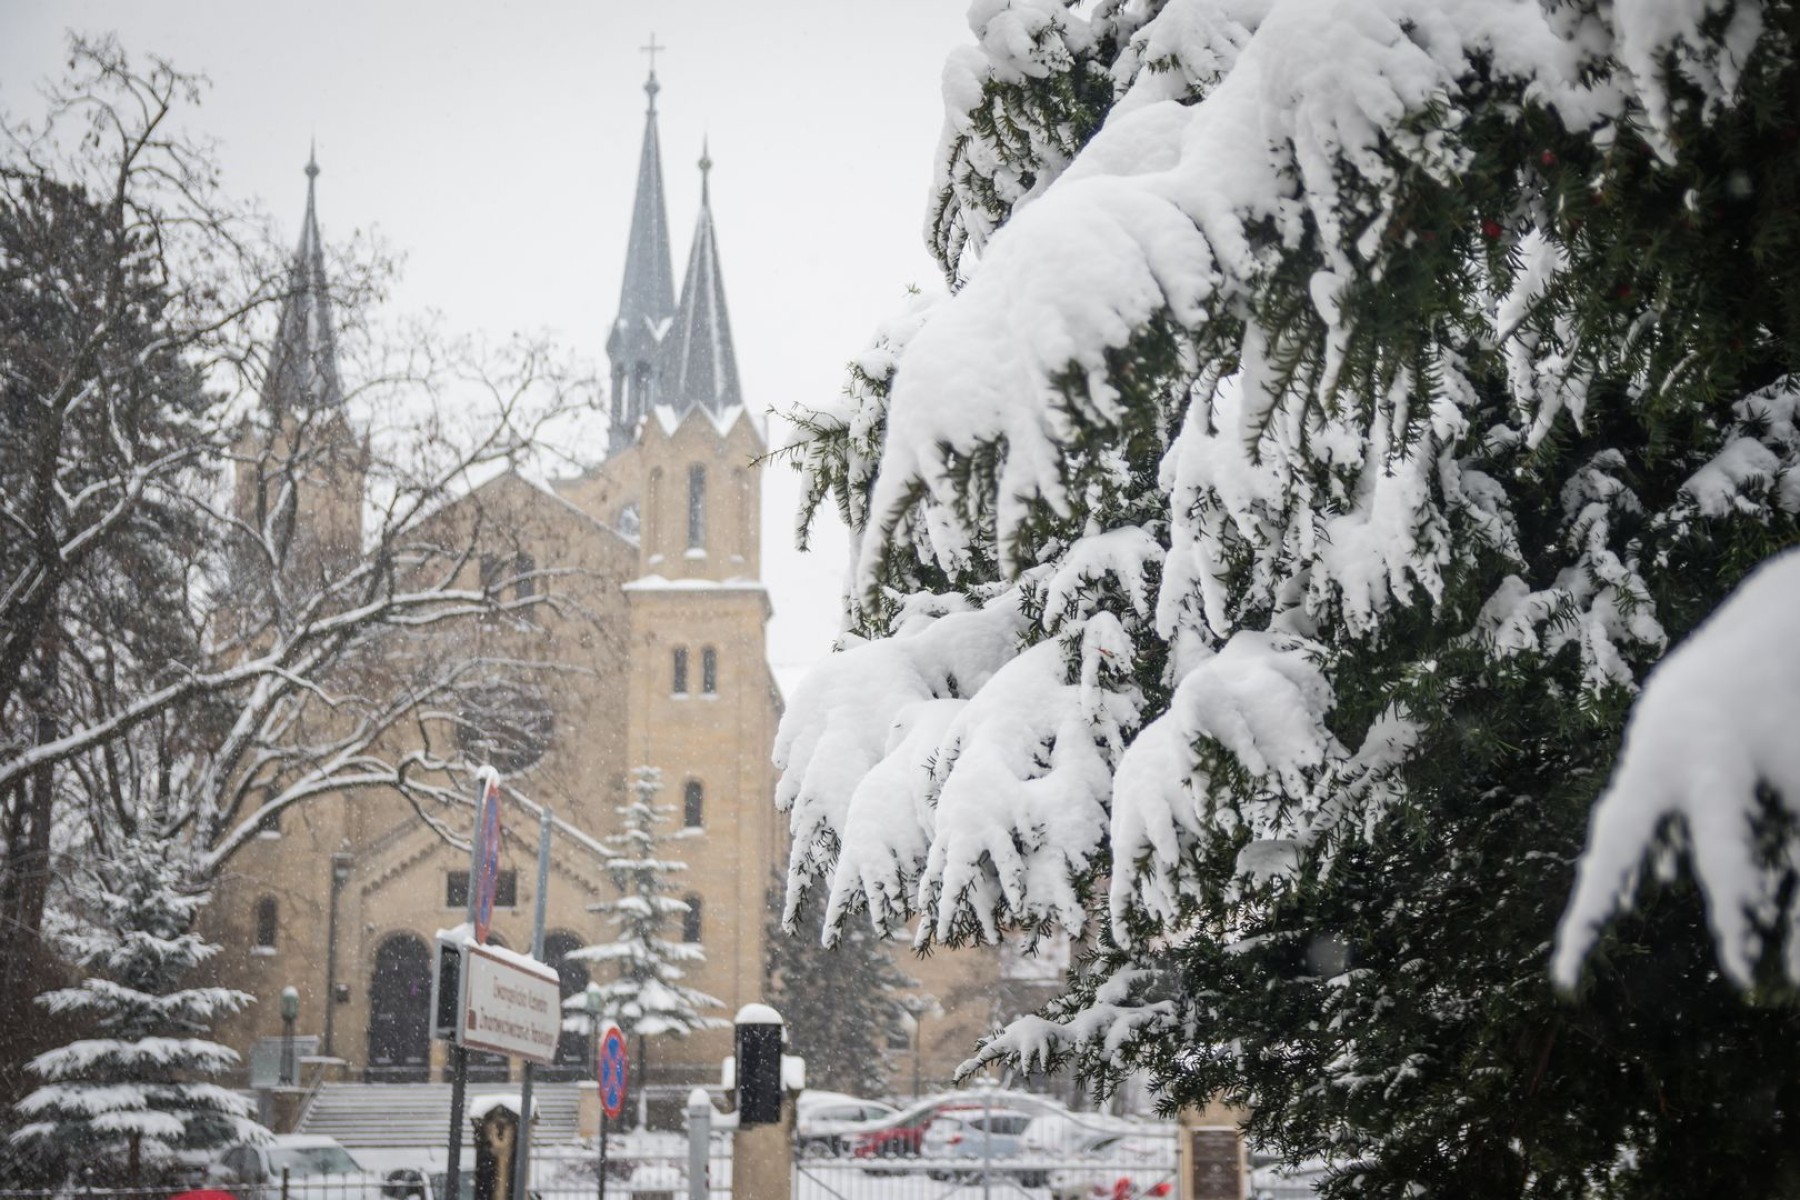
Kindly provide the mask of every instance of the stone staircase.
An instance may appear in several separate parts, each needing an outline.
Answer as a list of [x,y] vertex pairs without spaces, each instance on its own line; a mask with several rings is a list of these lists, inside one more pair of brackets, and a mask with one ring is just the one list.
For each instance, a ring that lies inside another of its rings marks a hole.
[[[329,1136],[350,1149],[443,1148],[447,1143],[451,1084],[445,1083],[380,1084],[328,1083],[321,1086],[301,1116],[295,1132]],[[575,1142],[578,1138],[579,1086],[571,1083],[535,1083],[533,1091],[539,1118],[533,1141],[539,1145]],[[469,1084],[466,1097],[470,1102],[487,1095],[519,1093],[518,1083],[506,1084]]]

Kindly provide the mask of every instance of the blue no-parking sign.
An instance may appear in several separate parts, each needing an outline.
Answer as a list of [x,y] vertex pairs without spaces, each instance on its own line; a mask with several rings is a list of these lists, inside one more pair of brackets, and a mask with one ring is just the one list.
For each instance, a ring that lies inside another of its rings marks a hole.
[[621,1113],[625,1100],[627,1084],[627,1053],[625,1040],[619,1026],[609,1023],[604,1032],[599,1053],[598,1086],[603,1110],[608,1118],[617,1118]]
[[480,816],[481,855],[477,866],[475,914],[475,936],[478,944],[485,944],[489,934],[498,881],[501,843],[500,797],[497,779],[490,777],[484,793]]

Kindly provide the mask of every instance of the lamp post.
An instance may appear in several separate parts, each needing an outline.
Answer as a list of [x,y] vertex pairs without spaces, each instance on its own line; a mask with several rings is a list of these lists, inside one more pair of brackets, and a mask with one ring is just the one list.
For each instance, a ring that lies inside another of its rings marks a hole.
[[943,1011],[935,996],[928,994],[906,996],[900,1000],[904,1015],[908,1017],[912,1026],[913,1040],[913,1078],[912,1093],[915,1100],[922,1094],[922,1044],[923,1020],[926,1015],[943,1016]]
[[338,851],[331,858],[331,881],[328,906],[328,929],[327,933],[325,1010],[323,1026],[323,1054],[327,1057],[334,1057],[334,1016],[337,1000],[337,937],[339,894],[350,875],[353,858],[348,851]]
[[295,1024],[299,1010],[299,995],[296,987],[288,986],[283,989],[280,995],[280,1014],[283,1024],[283,1039],[279,1080],[280,1086],[291,1087],[296,1086],[295,1058],[294,1051]]

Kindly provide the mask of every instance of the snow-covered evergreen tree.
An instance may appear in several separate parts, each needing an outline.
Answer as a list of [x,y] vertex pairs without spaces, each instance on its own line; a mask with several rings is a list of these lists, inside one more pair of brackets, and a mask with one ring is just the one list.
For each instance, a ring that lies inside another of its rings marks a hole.
[[[985,1049],[1034,1064],[1072,1059],[1100,1080],[1144,1065],[1174,1104],[1223,1093],[1250,1106],[1252,1136],[1287,1156],[1337,1161],[1339,1194],[1696,1194],[1718,1182],[1768,1192],[1800,1175],[1800,1048],[1788,1034],[1800,960],[1767,953],[1793,934],[1795,798],[1753,787],[1633,817],[1579,912],[1586,929],[1621,899],[1639,902],[1600,936],[1576,996],[1558,997],[1545,967],[1587,820],[1646,672],[1759,562],[1800,538],[1800,309],[1799,25],[1790,6],[1734,0],[1625,5],[1409,0],[983,0],[969,14],[978,43],[951,58],[930,233],[951,294],[913,302],[854,364],[843,401],[801,416],[808,506],[836,505],[856,539],[845,648],[797,689],[777,739],[778,803],[792,814],[790,920],[807,888],[826,888],[833,927],[863,907],[884,928],[918,915],[921,942],[979,940],[1060,923],[1096,946],[1070,994]],[[1645,851],[1751,911],[1722,941],[1759,950],[1765,1005],[1749,1006],[1721,979],[1682,872],[1667,893],[1640,892]],[[1756,862],[1755,887],[1727,877]]]
[[[628,1038],[644,1039],[664,1035],[685,1036],[692,1031],[723,1026],[722,1019],[705,1015],[705,1010],[721,1008],[722,1002],[683,983],[687,967],[705,959],[701,942],[684,940],[682,923],[691,906],[676,894],[675,877],[688,870],[686,863],[662,856],[665,843],[687,837],[686,831],[666,832],[662,828],[675,810],[656,799],[663,788],[660,769],[644,766],[631,771],[629,801],[617,807],[622,828],[605,839],[605,846],[616,854],[605,865],[618,898],[590,905],[588,910],[605,916],[614,931],[611,940],[572,951],[568,958],[615,965],[617,977],[600,984],[605,1019],[616,1022]],[[586,1019],[573,1015],[564,1022],[571,1029],[586,1031]],[[584,997],[573,997],[568,1006],[584,1003]]]
[[21,1123],[10,1136],[10,1153],[36,1160],[52,1178],[73,1175],[95,1185],[149,1186],[177,1178],[176,1151],[209,1149],[266,1136],[245,1097],[211,1080],[239,1064],[237,1053],[206,1038],[211,1023],[253,1002],[247,993],[211,986],[184,986],[191,973],[218,949],[193,930],[207,893],[194,888],[177,843],[157,836],[121,837],[106,855],[93,861],[78,893],[87,906],[63,935],[70,959],[85,975],[76,985],[46,993],[39,1001],[49,1012],[73,1014],[91,1027],[91,1035],[43,1054],[29,1064],[44,1083],[16,1106]]
[[896,1047],[907,1048],[911,1038],[907,1003],[918,985],[895,964],[892,951],[893,942],[865,925],[848,926],[829,948],[820,944],[819,931],[823,908],[814,898],[801,910],[796,933],[781,928],[779,898],[772,896],[767,942],[767,970],[771,1002],[784,1018],[791,1051],[806,1058],[808,1087],[874,1098],[889,1093],[897,1062]]

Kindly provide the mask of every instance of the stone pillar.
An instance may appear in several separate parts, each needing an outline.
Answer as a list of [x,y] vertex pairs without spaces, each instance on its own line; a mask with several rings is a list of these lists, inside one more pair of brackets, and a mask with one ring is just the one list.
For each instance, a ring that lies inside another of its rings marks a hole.
[[[735,1080],[739,1126],[734,1136],[732,1200],[792,1200],[795,1107],[784,1085],[780,1035],[783,1023],[778,1013],[764,1004],[746,1005],[737,1016]],[[780,1098],[778,1114],[769,1112],[769,1088]],[[774,1038],[773,1055],[767,1044]]]
[[1246,1147],[1241,1131],[1242,1112],[1210,1101],[1204,1108],[1186,1107],[1178,1113],[1177,1152],[1178,1200],[1243,1200],[1248,1195],[1249,1175]]
[[580,1080],[578,1084],[578,1121],[577,1136],[584,1140],[592,1140],[598,1138],[602,1110],[597,1080]]

